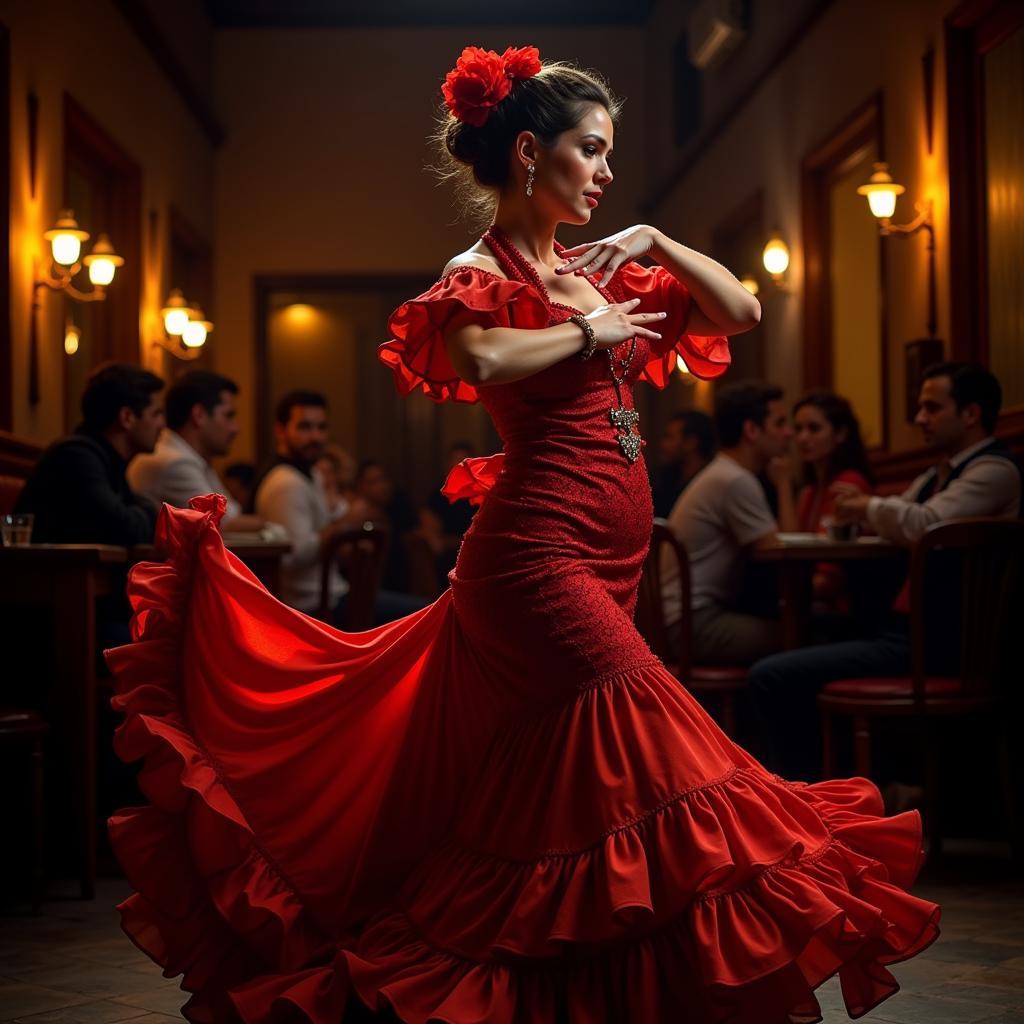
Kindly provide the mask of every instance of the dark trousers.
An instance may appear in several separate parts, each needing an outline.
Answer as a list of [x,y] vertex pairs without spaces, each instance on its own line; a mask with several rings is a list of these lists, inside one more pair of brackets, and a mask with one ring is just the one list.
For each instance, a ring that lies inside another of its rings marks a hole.
[[893,622],[869,639],[827,644],[773,655],[753,664],[748,679],[763,736],[767,767],[788,779],[810,781],[821,778],[821,723],[817,703],[817,695],[828,682],[850,678],[904,677],[910,675],[911,665],[909,636],[906,623]]

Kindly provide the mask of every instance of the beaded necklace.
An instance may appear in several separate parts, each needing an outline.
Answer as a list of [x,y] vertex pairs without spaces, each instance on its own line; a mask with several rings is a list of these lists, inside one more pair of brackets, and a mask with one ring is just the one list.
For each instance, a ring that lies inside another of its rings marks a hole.
[[[625,358],[616,357],[612,348],[606,348],[610,374],[616,397],[617,407],[609,409],[609,418],[615,433],[616,440],[626,459],[632,464],[639,458],[643,441],[638,429],[639,413],[625,406],[621,393],[637,348],[637,340],[635,336],[630,341],[628,352]],[[582,311],[566,304],[553,301],[537,271],[500,228],[493,224],[481,239],[494,251],[508,276],[534,287],[551,311],[560,310],[573,315],[582,315]],[[594,277],[586,276],[588,281],[609,305],[616,300]],[[556,252],[561,255],[562,247],[556,242]],[[621,377],[617,372],[617,365],[622,371]]]

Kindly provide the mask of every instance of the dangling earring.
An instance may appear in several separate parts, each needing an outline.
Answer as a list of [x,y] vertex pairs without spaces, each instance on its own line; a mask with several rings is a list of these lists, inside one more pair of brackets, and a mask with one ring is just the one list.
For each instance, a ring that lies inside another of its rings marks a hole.
[[533,185],[535,168],[533,163],[527,165],[528,175],[526,185],[526,193],[527,197],[531,197],[533,193]]

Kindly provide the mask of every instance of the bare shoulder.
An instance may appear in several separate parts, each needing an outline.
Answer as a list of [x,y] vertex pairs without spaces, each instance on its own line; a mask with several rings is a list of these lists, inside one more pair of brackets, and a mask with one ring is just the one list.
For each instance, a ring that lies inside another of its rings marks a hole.
[[500,265],[481,240],[466,251],[457,255],[448,261],[442,273],[442,277],[459,268],[468,267],[486,271],[501,277],[506,277]]

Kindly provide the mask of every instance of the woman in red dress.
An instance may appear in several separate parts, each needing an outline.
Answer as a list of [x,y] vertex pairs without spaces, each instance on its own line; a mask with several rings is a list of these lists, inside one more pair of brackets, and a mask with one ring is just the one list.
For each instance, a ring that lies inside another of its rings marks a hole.
[[356,1003],[415,1024],[739,1022],[765,1024],[821,1019],[813,989],[838,971],[850,1013],[862,1014],[899,987],[885,967],[918,953],[937,936],[938,907],[907,894],[922,857],[917,814],[882,819],[878,792],[866,779],[805,785],[775,778],[725,736],[649,650],[632,625],[635,594],[650,532],[651,501],[631,392],[638,379],[663,387],[680,352],[693,372],[714,377],[729,365],[725,338],[757,320],[757,305],[724,269],[646,225],[566,251],[553,238],[558,223],[585,224],[609,183],[615,105],[599,80],[568,67],[541,66],[533,47],[498,55],[470,48],[446,81],[446,149],[499,197],[493,224],[478,245],[451,261],[436,286],[396,310],[382,354],[402,391],[485,405],[503,436],[504,457],[461,467],[448,490],[482,500],[445,594],[424,611],[365,633],[347,635],[279,604],[223,546],[216,526],[224,501],[215,495],[163,512],[158,532],[168,560],[134,569],[135,643],[109,653],[126,719],[116,739],[121,757],[142,760],[140,782],[151,803],[112,818],[112,839],[136,893],[120,907],[126,932],[193,995],[184,1012],[193,1021],[337,1023]]
[[828,391],[818,390],[807,393],[795,405],[793,411],[794,432],[798,453],[804,468],[804,481],[797,500],[798,529],[804,532],[825,533],[825,524],[834,514],[833,485],[838,482],[849,484],[865,494],[872,493],[871,473],[861,435],[859,422],[847,399]]

